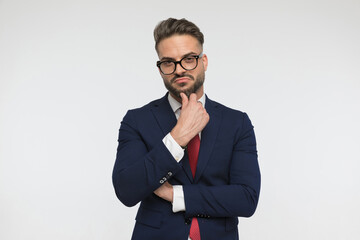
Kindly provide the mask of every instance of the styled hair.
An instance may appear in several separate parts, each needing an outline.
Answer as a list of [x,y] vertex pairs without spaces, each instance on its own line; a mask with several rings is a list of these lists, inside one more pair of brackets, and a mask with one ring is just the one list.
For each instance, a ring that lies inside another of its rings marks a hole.
[[197,26],[193,23],[183,18],[181,19],[169,18],[167,19],[162,21],[155,27],[154,31],[155,47],[156,51],[158,51],[158,44],[164,39],[170,37],[174,35],[190,35],[196,38],[202,47],[204,42],[204,36],[203,34]]

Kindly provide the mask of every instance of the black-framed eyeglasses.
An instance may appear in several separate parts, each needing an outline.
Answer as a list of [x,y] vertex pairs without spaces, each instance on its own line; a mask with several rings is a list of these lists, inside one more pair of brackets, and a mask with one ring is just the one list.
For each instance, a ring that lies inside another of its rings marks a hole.
[[174,73],[178,63],[183,69],[187,70],[191,70],[195,69],[198,65],[198,59],[202,57],[203,55],[202,53],[198,55],[192,55],[183,57],[180,61],[165,60],[163,61],[157,61],[157,66],[164,75],[169,75]]

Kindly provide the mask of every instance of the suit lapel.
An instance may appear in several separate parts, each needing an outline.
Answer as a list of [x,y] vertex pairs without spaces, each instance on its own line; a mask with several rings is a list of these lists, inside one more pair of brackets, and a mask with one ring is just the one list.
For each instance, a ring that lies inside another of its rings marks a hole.
[[217,108],[217,104],[206,97],[205,107],[210,117],[210,119],[208,123],[201,133],[201,138],[200,147],[197,166],[194,183],[195,182],[196,184],[199,180],[203,172],[206,167],[211,155],[217,136],[220,125],[221,120],[221,116],[219,108]]
[[174,112],[172,110],[167,98],[167,93],[165,96],[158,101],[154,102],[153,106],[152,106],[151,110],[157,121],[159,126],[163,132],[164,136],[169,133],[176,124],[177,122]]
[[186,150],[183,158],[181,161],[184,172],[185,172],[188,179],[192,184],[194,182],[194,178],[193,178],[190,165],[187,151]]

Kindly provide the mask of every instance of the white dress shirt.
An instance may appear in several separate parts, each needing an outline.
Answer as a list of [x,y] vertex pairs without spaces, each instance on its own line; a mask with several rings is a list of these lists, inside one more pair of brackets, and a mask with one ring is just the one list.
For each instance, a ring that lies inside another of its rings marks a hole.
[[[165,145],[176,161],[178,162],[183,158],[184,154],[184,150],[173,138],[169,132],[162,140]],[[185,205],[184,194],[182,185],[173,185],[173,196],[172,211],[174,212],[185,211]],[[168,95],[168,100],[177,120],[179,118],[181,110],[181,103],[180,103],[176,100],[169,94]],[[203,94],[198,101],[204,106],[205,106],[205,94]],[[199,134],[200,136],[201,138],[201,134]]]

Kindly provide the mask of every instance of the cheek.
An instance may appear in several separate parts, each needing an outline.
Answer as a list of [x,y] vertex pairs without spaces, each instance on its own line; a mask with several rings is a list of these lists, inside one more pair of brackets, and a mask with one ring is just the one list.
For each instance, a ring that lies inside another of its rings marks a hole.
[[197,76],[202,75],[205,70],[204,71],[204,66],[198,66],[198,69],[197,67],[196,72],[194,72],[193,76],[195,77],[199,77]]
[[164,82],[171,82],[171,77],[161,74],[161,76]]

